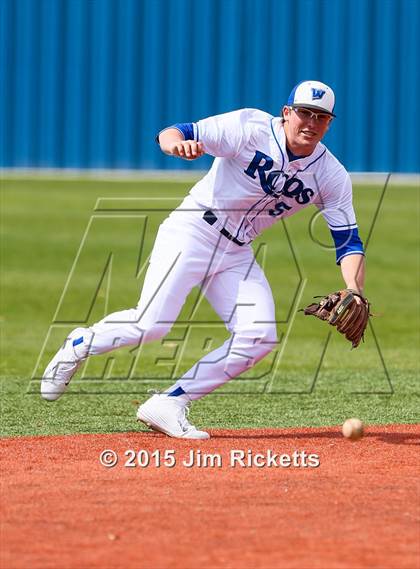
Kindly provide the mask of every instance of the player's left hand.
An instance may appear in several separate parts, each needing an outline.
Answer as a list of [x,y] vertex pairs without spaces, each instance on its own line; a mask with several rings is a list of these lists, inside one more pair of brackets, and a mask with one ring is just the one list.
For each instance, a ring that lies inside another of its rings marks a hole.
[[370,314],[370,306],[368,300],[356,291],[350,289],[347,289],[332,293],[324,297],[317,303],[313,303],[304,309],[305,315],[312,315],[331,324],[351,342],[353,348],[357,347],[363,338],[368,322]]

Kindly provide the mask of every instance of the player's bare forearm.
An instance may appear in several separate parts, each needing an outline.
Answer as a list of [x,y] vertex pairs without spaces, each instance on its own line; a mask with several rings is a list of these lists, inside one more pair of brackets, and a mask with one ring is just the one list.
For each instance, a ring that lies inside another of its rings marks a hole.
[[351,289],[356,290],[362,295],[365,282],[365,257],[360,254],[352,254],[354,255],[349,255],[343,258],[341,262],[341,269],[342,275],[347,287]]
[[199,158],[205,153],[204,151],[202,142],[197,142],[193,140],[184,140],[183,134],[177,129],[173,128],[169,128],[160,133],[159,138],[159,143],[162,151],[166,154],[183,158],[189,160],[193,160]]

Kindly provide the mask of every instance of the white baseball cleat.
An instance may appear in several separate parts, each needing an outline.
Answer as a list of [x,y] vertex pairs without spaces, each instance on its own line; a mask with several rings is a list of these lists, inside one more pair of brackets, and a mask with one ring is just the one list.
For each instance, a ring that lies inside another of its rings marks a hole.
[[84,328],[75,328],[66,339],[63,345],[58,351],[48,365],[43,375],[41,382],[41,394],[43,398],[49,401],[57,400],[65,391],[73,376],[87,356],[89,341],[92,333]]
[[156,394],[139,407],[137,414],[137,418],[151,429],[161,432],[171,437],[190,439],[209,439],[210,435],[206,432],[197,430],[196,427],[190,424],[187,418],[189,411],[189,403],[185,401],[185,397],[181,396],[176,397],[165,394]]

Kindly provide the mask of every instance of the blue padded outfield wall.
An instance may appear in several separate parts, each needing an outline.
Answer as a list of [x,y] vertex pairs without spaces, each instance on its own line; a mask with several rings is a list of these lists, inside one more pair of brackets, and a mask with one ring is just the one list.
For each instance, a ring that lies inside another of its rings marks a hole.
[[0,158],[2,167],[122,168],[206,168],[209,158],[190,163],[162,155],[154,142],[155,133],[168,124],[193,120],[242,107],[258,107],[277,115],[294,84],[304,79],[319,79],[330,84],[336,91],[338,117],[325,141],[350,171],[415,172],[419,170],[419,68],[420,0],[0,0],[1,135]]

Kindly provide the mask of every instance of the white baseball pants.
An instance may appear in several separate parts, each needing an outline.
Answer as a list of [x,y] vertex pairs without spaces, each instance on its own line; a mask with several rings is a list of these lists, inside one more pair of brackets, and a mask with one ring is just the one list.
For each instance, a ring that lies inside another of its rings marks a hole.
[[[104,353],[119,347],[134,345],[160,339],[168,333],[178,316],[187,296],[195,285],[201,286],[202,291],[231,333],[230,338],[221,346],[208,354],[196,363],[172,388],[181,386],[191,399],[198,399],[250,368],[272,350],[277,342],[274,303],[270,287],[264,273],[254,258],[252,248],[248,245],[240,246],[230,241],[202,218],[204,211],[197,210],[197,204],[188,196],[179,209],[175,210],[161,225],[156,238],[139,303],[136,308],[116,312],[107,316],[89,329],[94,333],[89,348],[89,355]],[[185,211],[185,208],[195,208],[195,211]]]

